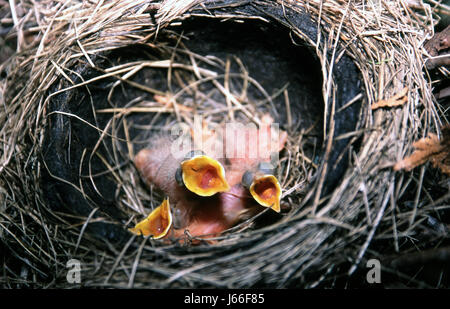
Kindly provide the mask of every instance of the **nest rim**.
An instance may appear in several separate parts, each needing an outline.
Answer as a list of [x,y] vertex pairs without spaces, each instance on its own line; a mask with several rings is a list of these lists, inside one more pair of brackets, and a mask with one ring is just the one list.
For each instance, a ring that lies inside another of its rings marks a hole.
[[[292,266],[288,269],[283,269],[280,265],[280,275],[272,277],[268,277],[267,272],[274,268],[273,264],[269,264],[259,263],[260,272],[248,277],[238,273],[232,280],[227,275],[226,266],[221,269],[219,265],[215,270],[211,272],[213,264],[201,258],[196,266],[192,261],[186,261],[180,258],[180,249],[175,246],[168,248],[166,252],[161,252],[156,245],[156,248],[151,240],[143,240],[141,244],[135,249],[137,253],[135,259],[128,255],[128,251],[132,246],[129,240],[123,249],[123,256],[131,257],[132,260],[137,261],[143,257],[142,254],[153,254],[160,255],[164,262],[175,262],[175,265],[183,264],[187,271],[180,271],[177,266],[173,269],[169,268],[158,270],[154,267],[150,267],[149,271],[154,274],[162,277],[161,282],[155,281],[151,283],[158,287],[190,286],[195,282],[194,286],[218,286],[222,287],[251,286],[260,284],[269,285],[274,283],[278,286],[283,286],[286,284],[295,284],[300,281],[302,271],[312,265],[317,265],[313,257],[320,251],[315,251],[320,245],[321,241],[316,239],[322,238],[326,240],[330,234],[326,235],[325,228],[317,233],[309,233],[312,252],[294,260],[291,260]],[[317,208],[318,214],[331,214],[321,221],[316,218],[305,219],[299,216],[288,223],[295,225],[294,231],[303,229],[309,225],[314,224],[321,226],[332,226],[334,231],[350,230],[350,234],[349,238],[352,239],[351,232],[356,230],[349,222],[345,220],[345,212],[350,212],[354,209],[360,209],[361,205],[356,205],[349,201],[361,192],[357,191],[349,194],[344,194],[351,184],[370,183],[381,183],[376,179],[370,179],[375,176],[369,173],[361,182],[360,167],[356,166],[351,169],[347,169],[346,174],[343,178],[342,183],[329,194],[327,202],[323,208]],[[390,117],[393,115],[388,111],[379,111],[372,116],[368,111],[363,109],[365,114],[359,126],[365,135],[363,138],[366,143],[358,152],[358,164],[363,164],[373,166],[373,162],[367,158],[367,154],[373,146],[370,139],[375,139],[382,140],[379,135],[365,131],[375,124],[381,122],[383,117]],[[368,229],[369,235],[375,233],[377,225],[382,221],[382,217],[387,208],[389,199],[387,197],[392,196],[394,192],[395,175],[391,171],[382,169],[383,176],[388,178],[390,184],[385,192],[377,196],[371,196],[371,200],[377,201],[370,207],[376,207],[375,216],[372,228]],[[234,244],[225,245],[221,248],[217,248],[202,246],[195,248],[190,248],[186,250],[192,254],[204,254],[207,250],[219,256],[213,261],[222,265],[230,261],[231,258],[236,258],[240,255],[234,254],[225,255],[243,246],[243,242],[240,245]],[[374,88],[366,84],[369,79],[366,73],[370,70],[361,67],[361,63],[359,63],[359,69],[362,73],[365,84],[365,91],[367,96],[368,104],[377,96],[373,94]],[[360,263],[371,239],[367,237],[357,252],[358,253],[354,258],[354,266]],[[432,105],[432,101],[429,90],[424,84],[416,83],[421,87],[423,92],[421,98]],[[165,18],[171,21],[180,17],[164,15],[164,10],[160,6],[160,22],[164,23]],[[130,278],[129,284],[137,286],[140,279],[145,281],[142,276],[136,277],[136,273]],[[241,255],[249,259],[255,252],[258,245],[253,248],[247,250]],[[292,232],[282,236],[277,243],[271,243],[269,247],[273,246],[282,241],[293,237]],[[335,206],[341,203],[347,203],[351,206],[345,211]],[[332,269],[331,266],[325,268],[318,266],[319,272],[326,273]],[[437,116],[431,111],[430,115],[426,117],[432,119],[428,122],[433,123]],[[291,258],[301,252],[297,251],[294,253],[290,253],[285,259]],[[392,86],[390,91],[394,91],[399,88],[398,83]],[[83,229],[77,238],[81,241],[84,238]],[[110,282],[112,275],[112,271],[106,278],[105,282]],[[358,179],[350,179],[348,175],[356,174]],[[187,11],[187,13],[180,13],[183,20],[183,14],[191,15],[193,11]],[[82,227],[91,226],[88,219]],[[150,242],[152,246],[143,248],[146,242]],[[394,123],[396,129],[390,129],[397,132],[399,123]],[[319,281],[309,282],[307,286],[312,286]],[[259,231],[259,237],[266,232],[266,230]],[[321,201],[320,193],[316,198],[317,202]],[[120,259],[116,259],[113,264],[117,267],[117,264]],[[218,278],[228,278],[221,283]],[[403,119],[410,119],[407,112]],[[304,39],[305,34],[296,34],[298,35]],[[400,112],[393,113],[397,115],[402,116]],[[333,243],[333,245],[339,247],[339,243]],[[326,10],[333,11],[331,8],[327,7]],[[95,280],[90,283],[95,286]],[[420,94],[416,91],[417,99]],[[294,7],[294,11],[301,9]],[[314,41],[309,38],[310,43]],[[275,255],[270,257],[276,259]],[[308,245],[302,249],[307,249]],[[376,72],[382,67],[382,64]],[[403,127],[402,130],[408,130]],[[389,154],[392,159],[392,153]],[[242,269],[248,269],[243,266]],[[406,109],[401,112],[405,113]],[[362,240],[355,236],[356,239]],[[259,244],[263,245],[264,241]],[[388,70],[385,66],[384,70]],[[278,229],[282,229],[281,225]],[[416,81],[409,81],[413,83]]]

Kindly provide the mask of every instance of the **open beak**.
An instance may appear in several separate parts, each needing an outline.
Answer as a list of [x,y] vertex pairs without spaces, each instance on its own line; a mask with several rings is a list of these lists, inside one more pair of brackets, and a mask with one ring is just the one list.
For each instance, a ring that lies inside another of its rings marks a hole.
[[275,211],[280,213],[281,187],[276,177],[272,175],[264,175],[259,177],[255,177],[249,188],[249,190],[254,199],[262,206],[269,207]]
[[230,189],[229,185],[225,177],[225,171],[222,165],[217,161],[205,155],[198,155],[186,160],[181,163],[182,180],[187,189],[195,193],[200,196],[211,196],[219,192],[224,192]]
[[137,235],[150,236],[154,239],[159,239],[166,236],[172,224],[172,216],[170,208],[169,200],[165,199],[160,206],[159,206],[152,211],[147,218],[138,223],[134,228],[130,228],[129,231]]

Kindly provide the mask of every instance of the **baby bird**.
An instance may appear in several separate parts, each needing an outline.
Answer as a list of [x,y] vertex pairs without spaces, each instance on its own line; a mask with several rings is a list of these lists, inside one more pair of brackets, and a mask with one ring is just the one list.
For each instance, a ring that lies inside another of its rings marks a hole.
[[241,220],[252,216],[258,205],[246,189],[240,183],[230,188],[225,178],[225,171],[219,162],[197,151],[190,152],[187,157],[181,159],[174,156],[170,150],[167,139],[163,138],[152,144],[152,149],[143,149],[135,157],[135,165],[147,183],[154,185],[164,192],[167,197],[160,206],[153,210],[151,214],[130,230],[137,235],[151,236],[155,239],[172,237],[181,238],[187,229],[192,236],[202,236],[206,237],[216,236],[225,230],[231,227]]
[[191,209],[203,199],[201,198],[211,196],[219,192],[228,191],[230,188],[225,178],[225,170],[219,162],[209,157],[198,151],[190,151],[183,157],[176,151],[171,148],[172,144],[168,137],[161,137],[152,143],[152,147],[141,150],[135,157],[134,162],[136,167],[146,182],[155,186],[163,192],[173,206],[176,216],[176,225],[182,227],[186,226],[186,209]]
[[[273,140],[254,137],[262,132],[270,136],[271,131],[270,122],[266,120],[259,130],[252,128],[240,132],[245,133],[243,142],[236,142],[231,135],[227,136],[225,128],[225,137],[222,144],[213,151],[199,147],[200,151],[190,151],[185,158],[175,157],[170,151],[170,145],[164,138],[156,142],[151,149],[142,149],[135,158],[135,165],[147,182],[153,184],[164,192],[168,198],[145,219],[136,225],[131,231],[136,234],[151,235],[155,238],[167,238],[171,236],[181,238],[187,230],[190,235],[197,237],[207,237],[216,236],[238,223],[251,217],[263,210],[261,206],[269,207],[278,212],[280,211],[280,204],[281,188],[276,178],[268,167],[268,162],[261,162],[268,159],[273,148]],[[274,150],[279,151],[283,148],[287,138],[286,132],[282,132],[281,137]],[[267,153],[260,152],[255,156],[248,151],[254,142],[261,149],[266,149]],[[246,150],[243,155],[238,153],[243,146]],[[202,139],[206,136],[218,138],[208,132]],[[217,156],[218,160],[212,159]]]

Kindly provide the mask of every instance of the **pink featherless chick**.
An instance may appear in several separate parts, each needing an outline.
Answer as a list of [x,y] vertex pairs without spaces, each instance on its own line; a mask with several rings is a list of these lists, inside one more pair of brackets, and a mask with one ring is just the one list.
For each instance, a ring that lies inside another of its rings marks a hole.
[[[204,152],[200,147],[184,156],[176,155],[171,150],[172,145],[167,138],[162,137],[152,144],[152,147],[141,150],[136,156],[134,161],[137,168],[147,183],[154,185],[165,193],[167,199],[146,218],[130,230],[134,233],[155,238],[182,237],[186,231],[193,237],[209,237],[216,236],[243,220],[249,218],[262,210],[261,205],[279,212],[279,201],[281,193],[280,185],[274,176],[267,173],[267,169],[261,168],[261,164],[270,159],[270,155],[273,150],[279,151],[283,148],[287,138],[285,132],[281,132],[281,138],[271,134],[270,121],[265,121],[259,130],[251,128],[246,131],[244,142],[238,143],[228,137],[223,139],[223,150],[225,155],[216,160],[211,158],[218,154],[217,150]],[[243,156],[237,154],[241,146],[248,150],[255,134],[262,132],[270,137],[256,138],[256,147],[268,148],[266,153],[261,152],[254,156],[245,151]],[[279,140],[274,149],[274,139]]]

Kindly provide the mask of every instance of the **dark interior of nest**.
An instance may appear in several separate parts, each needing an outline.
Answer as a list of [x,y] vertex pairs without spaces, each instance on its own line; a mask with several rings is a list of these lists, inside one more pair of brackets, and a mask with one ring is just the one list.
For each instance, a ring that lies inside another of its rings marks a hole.
[[[73,74],[68,75],[75,81],[85,85],[53,95],[47,110],[48,119],[42,157],[45,164],[42,186],[50,205],[58,211],[91,218],[87,231],[91,234],[114,241],[129,238],[127,228],[143,218],[162,201],[163,196],[140,177],[133,163],[133,156],[140,150],[149,146],[152,140],[168,132],[178,121],[190,123],[195,115],[201,115],[208,123],[219,124],[229,120],[229,106],[223,91],[224,85],[249,113],[245,113],[233,104],[231,108],[236,119],[245,124],[252,120],[248,116],[259,117],[268,113],[289,136],[285,149],[281,152],[277,175],[284,191],[297,186],[284,200],[292,207],[280,215],[269,212],[246,225],[252,228],[274,223],[282,217],[296,213],[315,173],[322,154],[323,124],[322,74],[319,62],[306,45],[294,44],[287,30],[277,25],[251,20],[241,23],[233,21],[222,22],[212,19],[196,18],[183,21],[181,25],[161,29],[156,37],[151,38],[148,43],[115,50],[91,57],[97,67],[92,69],[82,57],[72,65]],[[51,93],[72,86],[65,79],[61,78]]]

